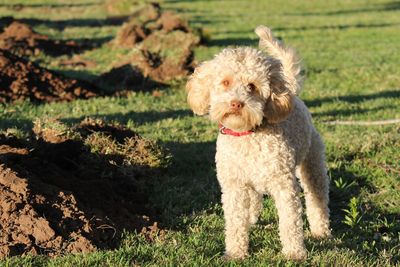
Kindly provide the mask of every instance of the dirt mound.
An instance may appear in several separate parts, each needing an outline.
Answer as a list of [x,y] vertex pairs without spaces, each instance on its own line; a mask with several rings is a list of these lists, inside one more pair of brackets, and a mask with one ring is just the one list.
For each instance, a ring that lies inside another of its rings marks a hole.
[[91,84],[73,79],[70,79],[56,73],[40,67],[34,63],[14,55],[9,52],[4,50],[0,50],[0,103],[9,102],[28,99],[35,102],[69,101],[78,98],[87,98],[95,96],[99,94],[99,90]]
[[78,44],[74,41],[52,40],[48,36],[35,32],[29,25],[13,20],[4,30],[0,35],[0,49],[8,50],[14,54],[21,56],[28,56],[37,55],[41,52],[53,56],[59,56],[65,54],[71,55],[70,54],[78,53],[85,47]]
[[118,244],[123,230],[139,230],[154,223],[151,219],[153,212],[148,204],[145,189],[157,173],[151,168],[164,168],[168,163],[169,157],[158,145],[121,126],[107,124],[101,121],[86,120],[72,129],[56,121],[36,122],[32,136],[27,141],[10,136],[0,135],[0,219],[0,257],[25,254],[44,254],[52,256],[80,252],[87,252],[99,249],[115,248]]
[[168,11],[163,12],[159,4],[149,4],[139,9],[131,15],[127,21],[123,24],[114,41],[114,45],[127,48],[134,48],[129,63],[139,68],[143,73],[144,77],[147,77],[158,82],[164,82],[184,76],[192,70],[193,60],[193,48],[197,45],[199,45],[202,38],[198,34],[202,32],[190,28],[187,21],[183,19],[175,13]]
[[144,40],[152,31],[156,30],[156,27],[154,27],[154,22],[159,18],[161,14],[161,10],[160,5],[156,3],[152,3],[144,6],[135,11],[126,21],[122,26],[117,35],[114,41],[114,43],[118,46],[126,48],[133,48],[138,43]]
[[138,66],[142,70],[144,77],[149,77],[154,80],[161,82],[184,77],[193,69],[194,62],[193,61],[194,57],[193,48],[198,41],[197,37],[178,30],[167,33],[159,32],[155,32],[140,44],[138,50],[133,50],[131,54],[131,64]]
[[[189,27],[188,22],[176,14],[170,11],[163,11],[158,3],[151,3],[140,8],[132,14],[122,26],[114,41],[115,44],[121,47],[132,48],[138,43],[142,41],[155,32],[160,31],[167,33],[178,30],[190,34],[190,35],[199,33],[199,31]],[[200,36],[195,44],[198,44],[201,38]]]

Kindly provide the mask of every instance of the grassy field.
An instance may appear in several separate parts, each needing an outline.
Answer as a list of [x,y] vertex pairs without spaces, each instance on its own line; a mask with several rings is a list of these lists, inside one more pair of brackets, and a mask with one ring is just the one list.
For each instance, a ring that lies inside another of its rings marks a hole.
[[[11,127],[26,130],[31,128],[33,120],[38,117],[56,117],[67,123],[74,123],[87,116],[100,117],[110,121],[118,121],[137,131],[143,136],[160,140],[173,154],[173,164],[154,187],[149,188],[151,201],[161,214],[161,222],[167,233],[148,242],[139,234],[129,232],[118,250],[102,251],[85,255],[73,255],[51,259],[44,257],[13,257],[0,262],[4,266],[37,265],[60,266],[266,266],[274,265],[291,266],[299,265],[344,266],[395,266],[400,264],[400,125],[373,126],[331,125],[325,122],[336,120],[376,120],[400,118],[400,1],[353,1],[203,1],[171,0],[162,2],[162,7],[180,12],[195,26],[201,26],[210,33],[211,39],[207,46],[196,48],[196,58],[200,61],[208,58],[227,45],[258,45],[253,29],[260,24],[268,25],[286,42],[297,49],[303,59],[307,77],[301,97],[312,112],[315,124],[325,140],[331,185],[331,211],[333,238],[327,241],[313,241],[306,230],[306,245],[310,255],[304,263],[287,262],[281,254],[277,228],[277,216],[272,201],[265,197],[263,214],[259,222],[251,231],[250,248],[251,256],[242,262],[224,262],[221,258],[224,249],[223,238],[223,222],[219,188],[216,178],[214,158],[217,127],[206,119],[193,116],[187,105],[183,82],[177,82],[164,90],[162,97],[155,97],[150,93],[135,93],[126,98],[110,97],[54,104],[34,105],[28,102],[0,106],[0,131]],[[51,1],[43,0],[1,0],[0,5],[0,16],[12,15],[17,18],[35,18],[34,29],[55,38],[70,39],[90,38],[102,45],[95,50],[85,52],[83,56],[99,63],[92,69],[68,69],[59,67],[56,63],[61,59],[42,56],[35,58],[40,64],[71,76],[92,79],[118,61],[126,51],[112,50],[105,42],[113,38],[119,27],[107,22],[102,0]],[[17,11],[12,4],[22,4],[23,8]],[[63,21],[63,28],[57,27],[59,19]]]

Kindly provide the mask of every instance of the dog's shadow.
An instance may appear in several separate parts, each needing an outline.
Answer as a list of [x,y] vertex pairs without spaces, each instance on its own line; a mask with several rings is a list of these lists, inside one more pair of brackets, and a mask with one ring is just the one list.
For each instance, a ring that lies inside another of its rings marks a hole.
[[170,142],[164,144],[173,155],[173,161],[172,165],[160,179],[160,183],[155,187],[152,199],[154,204],[161,213],[162,222],[165,227],[177,229],[184,227],[181,220],[183,216],[188,215],[205,210],[220,202],[220,189],[216,178],[215,163],[215,141],[207,142],[194,142],[190,143]]

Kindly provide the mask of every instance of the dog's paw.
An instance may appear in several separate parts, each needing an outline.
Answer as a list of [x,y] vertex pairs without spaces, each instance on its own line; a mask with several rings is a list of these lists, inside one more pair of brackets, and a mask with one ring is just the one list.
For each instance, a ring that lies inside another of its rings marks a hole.
[[284,250],[282,251],[286,258],[286,259],[296,261],[302,261],[306,259],[308,255],[306,250]]
[[326,228],[324,229],[322,229],[311,231],[311,234],[312,238],[320,240],[323,239],[328,239],[332,237],[331,230]]
[[225,252],[223,256],[222,257],[223,260],[226,261],[231,261],[235,260],[239,261],[244,259],[249,255],[246,253],[241,253],[235,252],[237,253],[231,253]]
[[249,221],[250,225],[252,225],[252,226],[256,224],[259,218],[258,216],[254,215],[252,216],[250,216]]

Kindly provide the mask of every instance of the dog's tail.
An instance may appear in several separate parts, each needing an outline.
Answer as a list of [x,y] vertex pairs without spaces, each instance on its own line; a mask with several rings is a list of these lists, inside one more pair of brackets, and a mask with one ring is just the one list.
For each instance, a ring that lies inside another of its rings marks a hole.
[[280,61],[282,67],[281,69],[282,75],[290,91],[294,94],[299,95],[302,81],[300,61],[297,57],[295,51],[291,48],[287,47],[273,36],[272,32],[267,26],[260,25],[255,29],[255,33],[260,37],[259,45],[260,49],[265,49],[267,53],[274,58]]

